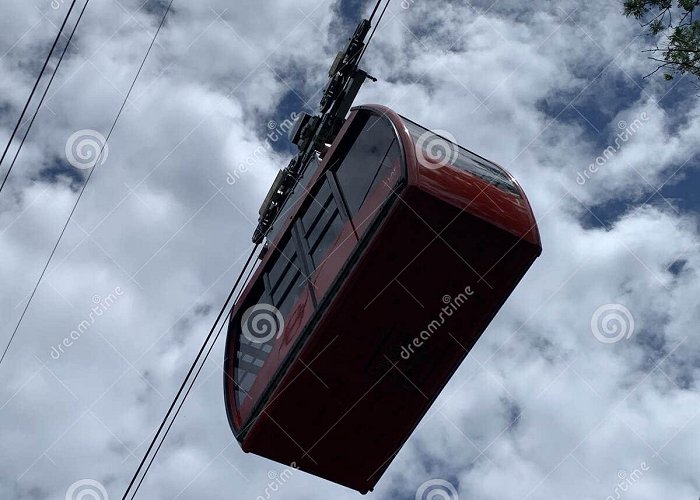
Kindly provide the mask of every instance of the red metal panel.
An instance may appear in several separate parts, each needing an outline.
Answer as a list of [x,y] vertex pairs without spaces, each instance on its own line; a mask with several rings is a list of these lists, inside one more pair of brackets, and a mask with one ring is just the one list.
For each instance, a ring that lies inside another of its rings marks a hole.
[[[228,333],[225,387],[228,413],[243,449],[287,464],[294,462],[302,469],[363,492],[371,489],[541,250],[539,234],[527,197],[511,194],[469,173],[449,166],[436,169],[417,160],[411,136],[397,113],[380,106],[362,107],[386,115],[395,127],[406,156],[405,182],[398,194],[382,182],[368,198],[353,221],[361,240],[357,242],[353,228],[347,223],[325,261],[311,278],[319,305],[315,310],[308,290],[302,294],[285,321],[285,332],[266,362],[240,412],[235,406],[233,372],[235,360],[235,323]],[[464,297],[459,310],[445,317],[443,297]],[[318,179],[343,138],[339,136],[316,175]],[[234,323],[252,290],[250,283],[234,311]],[[258,280],[272,252],[265,257],[254,278]],[[422,336],[439,317],[441,328]],[[398,165],[388,173],[389,180],[399,176]],[[354,112],[341,133],[350,130]]]
[[527,239],[531,243],[536,244],[540,243],[536,225],[527,199],[523,196],[519,197],[481,180],[469,173],[447,166],[436,170],[420,165],[417,185],[420,189],[463,210],[467,211],[521,238]]
[[[302,469],[363,492],[372,488],[405,440],[537,255],[540,248],[459,209],[414,188],[405,192],[337,291],[311,335],[279,384],[264,410],[242,442],[246,450],[286,463],[294,462]],[[445,295],[457,296],[468,287],[474,292],[465,305],[406,360],[401,354],[440,313]],[[446,227],[441,240],[435,238],[434,227]]]

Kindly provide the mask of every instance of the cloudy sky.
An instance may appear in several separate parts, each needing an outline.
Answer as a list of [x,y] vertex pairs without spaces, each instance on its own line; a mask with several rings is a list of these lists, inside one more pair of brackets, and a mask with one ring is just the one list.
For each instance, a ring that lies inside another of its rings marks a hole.
[[[382,103],[428,127],[450,131],[461,144],[507,167],[521,181],[538,218],[544,251],[385,474],[370,498],[409,500],[425,494],[425,481],[442,480],[452,498],[487,500],[593,499],[697,499],[700,494],[700,347],[698,193],[700,186],[700,101],[690,80],[643,79],[654,67],[640,52],[647,44],[635,22],[622,17],[621,1],[394,0],[362,65],[380,81],[365,86],[356,103]],[[176,0],[111,138],[105,159],[92,178],[0,370],[0,499],[77,499],[79,481],[100,482],[102,498],[119,498],[242,264],[260,204],[278,168],[287,163],[291,149],[281,141],[264,157],[255,154],[269,130],[298,110],[314,111],[329,63],[370,2]],[[76,132],[88,129],[107,134],[156,29],[166,2],[155,0],[92,0],[0,199],[0,336],[4,349],[88,171],[73,167],[66,146]],[[222,344],[217,345],[139,494],[139,499],[265,499],[267,483],[285,467],[241,451],[227,425],[222,396]],[[0,0],[0,144],[5,145],[70,0]],[[357,493],[297,471],[270,497],[275,499],[358,498]],[[81,337],[59,353],[56,348],[86,321]],[[232,186],[226,178],[238,171],[240,179]]]

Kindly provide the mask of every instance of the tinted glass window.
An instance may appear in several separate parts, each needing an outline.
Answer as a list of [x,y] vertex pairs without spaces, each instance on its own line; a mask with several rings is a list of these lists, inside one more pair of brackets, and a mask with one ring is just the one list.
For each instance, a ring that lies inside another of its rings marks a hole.
[[[417,147],[433,145],[437,143],[425,135],[427,134],[432,135],[441,142],[445,144],[449,144],[455,148],[448,152],[449,158],[444,158],[445,161],[454,167],[468,172],[500,188],[513,194],[519,195],[519,191],[509,176],[502,168],[443,137],[439,136],[419,125],[404,118],[406,126],[414,141]],[[430,151],[424,151],[417,154],[423,154],[427,159],[434,153]],[[445,154],[443,150],[437,154]],[[443,156],[438,159],[443,160]]]
[[315,229],[321,223],[321,219],[325,217],[330,209],[332,210],[335,204],[330,186],[327,180],[323,180],[310,198],[305,211],[302,212],[301,219],[307,234]]
[[272,303],[279,311],[283,316],[287,315],[299,294],[299,288],[303,285],[305,276],[302,271],[301,260],[293,239],[289,238],[278,255],[268,274],[269,286],[269,292],[272,299]]
[[314,268],[318,267],[326,256],[332,244],[338,237],[343,228],[343,224],[337,206],[329,209],[325,212],[324,216],[314,230],[310,232],[308,240],[309,242],[309,247]]
[[289,237],[281,243],[281,249],[277,250],[268,271],[264,275],[264,279],[259,292],[253,295],[244,311],[239,315],[234,325],[238,330],[238,342],[237,359],[234,377],[236,384],[236,400],[239,406],[252,387],[260,370],[264,365],[277,339],[283,334],[284,320],[297,300],[306,281],[306,277],[303,271],[302,260],[293,238]]
[[237,402],[240,404],[251,389],[257,377],[259,371],[264,364],[269,354],[272,350],[272,341],[263,344],[250,342],[246,337],[241,335],[240,340],[239,349],[237,355],[237,365],[235,370],[236,390]]
[[393,159],[400,158],[399,150],[394,131],[387,119],[371,114],[354,143],[347,152],[341,164],[337,166],[336,173],[337,180],[346,202],[351,216],[355,215],[373,187],[386,176],[382,175],[382,170],[390,171]]
[[[238,348],[236,354],[236,362],[234,377],[236,388],[235,393],[236,401],[239,406],[251,389],[260,370],[264,365],[273,347],[275,336],[267,340],[268,333],[264,332],[262,337],[256,337],[257,328],[266,326],[255,321],[264,321],[269,317],[268,309],[271,299],[263,292],[257,295],[257,300],[240,316],[235,326],[238,331]],[[270,324],[270,328],[276,327]]]
[[397,139],[394,139],[388,151],[379,167],[375,170],[373,179],[364,196],[361,204],[363,204],[369,194],[383,181],[387,178],[397,162],[401,160],[401,154]]
[[333,196],[329,182],[326,178],[316,190],[301,217],[302,236],[306,241],[314,268],[318,267],[324,260],[332,244],[339,236],[343,227],[343,223],[337,202]]
[[311,179],[318,168],[319,164],[318,158],[314,157],[307,164],[299,180],[293,189],[292,193],[287,199],[281,209],[276,222],[269,232],[267,237],[268,241],[274,241],[280,230],[284,227],[284,223],[291,214],[289,210],[293,210],[295,205],[301,197],[307,193],[309,189],[309,184]]

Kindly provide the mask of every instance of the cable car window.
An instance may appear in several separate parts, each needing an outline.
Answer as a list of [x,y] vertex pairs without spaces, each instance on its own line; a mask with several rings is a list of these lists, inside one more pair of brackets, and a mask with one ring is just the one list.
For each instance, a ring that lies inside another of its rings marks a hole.
[[319,162],[319,158],[314,156],[307,164],[299,180],[294,187],[291,195],[287,199],[281,209],[276,222],[269,232],[267,237],[268,241],[274,241],[280,229],[284,227],[284,223],[287,217],[291,215],[290,210],[293,210],[296,204],[301,197],[309,191],[309,183],[314,173],[318,170]]
[[[235,394],[237,404],[240,405],[242,401],[251,389],[256,379],[260,369],[264,366],[265,362],[273,348],[274,338],[262,343],[253,341],[249,336],[244,334],[244,329],[254,327],[250,323],[256,319],[253,315],[247,316],[244,315],[240,320],[242,322],[238,326],[238,348],[236,354],[237,359],[235,367],[234,378],[236,387]],[[259,295],[252,309],[255,310],[255,304],[270,304],[270,298],[264,290]],[[245,320],[249,324],[244,325]]]
[[[282,317],[286,317],[299,295],[299,289],[305,284],[305,276],[302,270],[301,258],[293,238],[289,237],[278,252],[270,270],[264,276],[264,287],[257,295],[257,299],[252,299],[251,305],[240,317],[238,340],[237,360],[234,375],[236,386],[236,400],[239,405],[253,386],[259,372],[273,348],[278,335],[268,336],[264,330],[261,343],[257,341],[260,328],[280,328],[272,323],[278,315],[270,309],[275,308]],[[247,336],[245,332],[250,332]]]
[[319,224],[318,229],[318,237],[314,245],[310,247],[311,256],[315,269],[319,266],[325,257],[332,243],[335,241],[342,230],[343,226],[338,208],[334,207],[332,211],[328,210],[328,216],[323,224]]
[[[519,191],[510,177],[501,167],[481,157],[445,138],[405,118],[404,119],[406,127],[416,145],[429,145],[434,142],[426,138],[425,134],[432,134],[442,140],[454,145],[454,150],[450,152],[449,164],[454,167],[472,174],[490,183],[495,185],[503,190],[519,196]],[[428,158],[433,153],[424,150],[423,154]]]
[[382,180],[386,179],[389,174],[396,163],[396,162],[401,160],[401,154],[397,139],[394,139],[384,159],[375,172],[374,177],[362,200],[361,205],[363,204],[367,197],[377,186]]
[[333,196],[329,182],[326,178],[321,184],[316,192],[306,210],[301,216],[302,234],[307,243],[314,268],[318,267],[325,257],[332,243],[337,239],[343,228],[343,223],[337,202]]
[[383,178],[381,171],[385,169],[389,172],[393,160],[400,157],[400,153],[393,128],[388,120],[380,116],[370,115],[354,143],[349,149],[335,173],[341,190],[347,204],[350,215],[354,216],[359,210],[373,186]]
[[279,311],[284,316],[286,316],[298,295],[298,290],[303,284],[303,280],[304,276],[302,272],[301,261],[294,240],[289,238],[283,248],[279,253],[276,260],[267,275],[272,303]]
[[311,201],[301,217],[303,225],[306,231],[304,236],[306,236],[318,226],[320,220],[328,210],[334,203],[332,192],[328,182],[325,179],[317,189],[314,195],[310,197]]
[[252,342],[242,335],[239,338],[240,342],[237,357],[237,365],[235,371],[235,376],[237,389],[236,393],[239,404],[251,389],[257,377],[257,374],[264,364],[269,354],[272,350],[272,341],[262,344]]

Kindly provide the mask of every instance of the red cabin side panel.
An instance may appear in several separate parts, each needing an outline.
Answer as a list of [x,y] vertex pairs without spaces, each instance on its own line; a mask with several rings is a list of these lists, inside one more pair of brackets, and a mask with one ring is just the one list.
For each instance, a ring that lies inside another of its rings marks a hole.
[[[326,309],[321,319],[242,441],[245,450],[285,463],[295,463],[299,468],[365,493],[373,487],[414,428],[538,254],[541,248],[419,189],[409,188],[403,193]],[[445,297],[459,303],[458,310],[447,316]],[[442,230],[441,239],[434,236]]]

